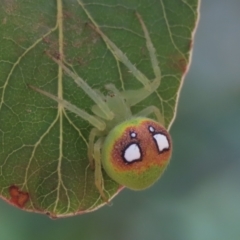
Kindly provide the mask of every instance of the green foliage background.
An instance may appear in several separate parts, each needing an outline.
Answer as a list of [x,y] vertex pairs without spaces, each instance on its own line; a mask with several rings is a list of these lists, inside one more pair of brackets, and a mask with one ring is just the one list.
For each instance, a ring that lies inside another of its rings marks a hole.
[[133,192],[125,189],[113,202],[113,206],[107,206],[91,214],[53,221],[44,216],[24,212],[1,201],[0,206],[0,238],[6,240],[26,240],[84,239],[91,240],[111,239],[120,240],[125,239],[182,240],[231,240],[240,239],[240,212],[239,208],[240,196],[239,188],[240,184],[240,164],[239,131],[240,113],[239,109],[240,95],[240,50],[239,46],[240,38],[240,17],[239,13],[240,5],[239,0],[218,0],[206,1],[202,0],[201,19],[196,38],[192,66],[183,86],[177,118],[171,130],[174,143],[174,155],[170,165],[163,177],[153,188],[142,192]]

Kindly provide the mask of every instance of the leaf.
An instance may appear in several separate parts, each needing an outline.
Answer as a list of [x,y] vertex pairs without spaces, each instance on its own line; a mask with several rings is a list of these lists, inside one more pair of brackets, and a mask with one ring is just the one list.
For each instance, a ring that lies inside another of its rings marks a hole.
[[[1,196],[7,201],[27,211],[46,213],[53,217],[60,217],[89,212],[97,209],[105,204],[95,187],[94,180],[94,172],[90,169],[87,157],[88,136],[92,127],[85,121],[71,113],[62,109],[58,109],[58,105],[50,99],[29,89],[26,85],[30,84],[65,99],[90,113],[93,102],[72,80],[63,73],[56,63],[51,60],[46,52],[57,58],[63,55],[67,62],[73,66],[76,73],[84,79],[91,87],[106,95],[105,84],[112,83],[119,89],[136,89],[142,86],[133,76],[124,65],[117,60],[109,50],[101,37],[91,26],[91,21],[85,12],[89,12],[94,20],[107,37],[123,51],[134,65],[150,79],[154,78],[153,72],[142,28],[136,16],[136,11],[140,14],[147,28],[156,51],[162,74],[161,84],[157,92],[132,108],[133,112],[137,112],[150,105],[156,105],[164,116],[166,126],[170,127],[174,118],[179,94],[183,78],[189,66],[189,59],[192,48],[193,34],[198,17],[198,0],[153,1],[143,0],[83,0],[83,7],[80,0],[32,1],[2,0],[0,10],[0,174],[0,186]],[[118,184],[104,174],[105,189],[109,197],[113,198],[121,189]]]

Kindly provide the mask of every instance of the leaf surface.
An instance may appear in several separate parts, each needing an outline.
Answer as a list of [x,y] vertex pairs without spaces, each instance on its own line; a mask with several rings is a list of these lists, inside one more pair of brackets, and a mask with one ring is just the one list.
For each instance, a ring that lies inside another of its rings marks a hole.
[[[67,63],[94,89],[106,94],[105,84],[113,83],[120,91],[141,88],[141,83],[135,79],[124,64],[120,63],[107,47],[100,35],[91,27],[92,21],[86,14],[89,13],[98,26],[111,41],[115,43],[136,67],[152,81],[154,75],[142,28],[136,16],[136,11],[140,14],[148,30],[155,49],[161,70],[162,77],[160,86],[156,92],[143,101],[132,108],[133,113],[137,112],[148,106],[153,105],[157,106],[164,117],[166,126],[169,128],[175,116],[179,93],[184,76],[188,68],[193,39],[193,34],[198,18],[198,0],[176,0],[172,1],[162,0],[155,1],[143,0],[72,0],[30,1],[2,0],[0,11],[0,165],[0,194],[6,200],[25,210],[46,213],[53,217],[60,217],[93,211],[105,204],[102,200],[94,184],[94,172],[90,168],[87,156],[88,137],[92,126],[85,121],[60,107],[50,99],[29,89],[26,85],[30,84],[67,100],[89,113],[94,103],[62,70],[58,65],[49,58],[48,53],[57,58],[63,56]],[[120,191],[120,187],[104,173],[105,191],[111,199]]]

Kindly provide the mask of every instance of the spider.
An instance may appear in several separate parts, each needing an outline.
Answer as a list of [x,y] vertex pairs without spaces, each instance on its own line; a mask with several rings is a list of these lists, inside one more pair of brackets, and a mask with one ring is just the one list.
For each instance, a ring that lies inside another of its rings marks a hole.
[[[112,93],[105,96],[98,91],[91,88],[83,79],[70,69],[67,66],[61,58],[57,59],[51,56],[49,57],[55,62],[76,82],[95,103],[91,109],[93,113],[92,115],[74,105],[67,101],[35,87],[29,85],[30,88],[52,99],[61,105],[67,110],[76,114],[81,118],[89,122],[93,127],[89,135],[88,157],[90,164],[94,170],[95,184],[103,200],[108,201],[104,191],[104,183],[102,175],[102,168],[114,180],[121,185],[136,190],[141,190],[150,186],[159,179],[170,160],[172,149],[172,145],[170,136],[164,126],[164,121],[159,109],[155,106],[148,106],[136,114],[132,114],[131,107],[142,101],[158,89],[161,81],[161,73],[159,65],[149,33],[140,14],[136,13],[139,22],[143,31],[153,70],[156,78],[151,81],[140,71],[134,66],[127,57],[100,29],[91,16],[90,13],[86,12],[93,23],[92,27],[102,38],[113,55],[126,66],[136,79],[143,84],[142,88],[135,90],[128,90],[120,91],[112,84],[108,84],[104,87]],[[157,121],[147,117],[151,114],[155,114]]]

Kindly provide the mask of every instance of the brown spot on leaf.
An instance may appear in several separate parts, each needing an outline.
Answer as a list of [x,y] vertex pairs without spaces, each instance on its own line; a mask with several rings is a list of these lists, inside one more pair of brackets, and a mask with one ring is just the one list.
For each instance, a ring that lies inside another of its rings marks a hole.
[[15,205],[21,208],[23,208],[26,203],[29,199],[29,194],[26,192],[20,191],[18,187],[13,185],[9,187],[9,192],[11,197],[10,202]]
[[181,72],[183,75],[186,72],[187,68],[187,62],[185,58],[182,57],[184,56],[179,55],[175,55],[171,57],[170,60],[170,64],[171,68]]

